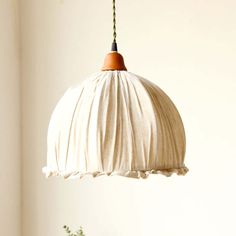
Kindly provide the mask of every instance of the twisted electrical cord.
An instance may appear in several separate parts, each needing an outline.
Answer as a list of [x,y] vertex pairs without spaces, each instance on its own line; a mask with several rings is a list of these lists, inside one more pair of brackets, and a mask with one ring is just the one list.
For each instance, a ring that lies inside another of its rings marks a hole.
[[116,38],[117,35],[116,30],[116,5],[115,0],[113,0],[112,4],[113,8],[113,40],[112,44],[111,51],[118,51],[117,47]]
[[113,0],[113,42],[116,42],[116,11],[115,0]]

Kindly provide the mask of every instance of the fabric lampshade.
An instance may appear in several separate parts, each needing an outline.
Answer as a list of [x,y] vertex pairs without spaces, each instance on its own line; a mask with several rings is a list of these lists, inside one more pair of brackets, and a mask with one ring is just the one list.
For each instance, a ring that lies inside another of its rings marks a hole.
[[183,124],[180,116],[175,106],[168,96],[156,85],[149,81],[137,75],[126,71],[122,70],[105,70],[91,76],[80,85],[69,89],[61,99],[53,112],[49,126],[47,143],[48,147],[47,160],[47,166],[42,169],[47,177],[52,176],[64,176],[65,178],[82,177],[88,173],[94,176],[107,175],[119,175],[136,178],[145,178],[150,174],[163,174],[169,177],[173,172],[179,175],[183,175],[189,170],[184,166],[185,146],[185,134]]

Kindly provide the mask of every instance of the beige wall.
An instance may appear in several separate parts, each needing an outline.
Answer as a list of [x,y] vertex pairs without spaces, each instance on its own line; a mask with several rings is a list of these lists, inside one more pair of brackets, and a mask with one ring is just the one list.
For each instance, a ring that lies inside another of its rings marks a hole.
[[0,118],[0,197],[0,235],[12,235],[19,236],[21,232],[21,186],[21,168],[20,157],[21,159],[20,138],[20,95],[19,50],[19,32],[18,5],[16,0],[0,0]]
[[236,56],[236,2],[232,0],[178,0],[155,1],[157,0],[135,1],[120,0],[117,7],[119,47],[124,56],[129,71],[139,74],[156,83],[167,92],[177,105],[184,121],[187,137],[187,148],[186,163],[191,170],[186,177],[167,178],[162,176],[154,176],[146,180],[135,180],[118,177],[93,179],[89,177],[81,180],[65,181],[61,179],[44,179],[41,170],[46,161],[46,137],[48,122],[53,108],[60,97],[69,86],[80,82],[88,75],[100,69],[105,55],[110,48],[111,36],[111,1],[79,0],[22,0],[21,10],[22,20],[22,53],[23,138],[23,236],[63,236],[62,225],[67,224],[75,228],[83,224],[88,236],[129,236],[160,235],[164,236],[235,235],[236,190],[235,190],[236,142],[235,138],[236,128],[235,122],[236,118],[235,104],[236,98],[236,72],[235,68]]

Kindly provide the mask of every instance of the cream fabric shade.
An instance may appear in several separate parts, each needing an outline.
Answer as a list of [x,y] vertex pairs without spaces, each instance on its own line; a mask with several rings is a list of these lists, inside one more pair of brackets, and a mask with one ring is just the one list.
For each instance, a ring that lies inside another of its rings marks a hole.
[[52,176],[64,176],[65,178],[82,177],[87,174],[91,174],[96,177],[103,174],[110,175],[119,175],[137,178],[145,178],[150,174],[156,174],[160,173],[169,176],[173,173],[183,175],[188,171],[184,164],[185,146],[185,135],[183,125],[179,114],[175,106],[169,98],[158,86],[143,78],[127,71],[105,71],[93,75],[82,83],[80,86],[69,89],[61,99],[57,105],[52,115],[48,131],[48,143],[47,166],[42,169],[47,177]]

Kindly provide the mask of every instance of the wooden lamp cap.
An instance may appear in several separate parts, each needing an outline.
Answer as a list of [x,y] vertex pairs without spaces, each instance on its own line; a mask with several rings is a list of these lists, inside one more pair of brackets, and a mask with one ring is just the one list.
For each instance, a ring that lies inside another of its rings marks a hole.
[[126,69],[122,55],[115,51],[111,51],[113,52],[107,54],[105,58],[104,64],[102,68],[102,71],[117,70],[123,70],[127,71],[127,69]]

